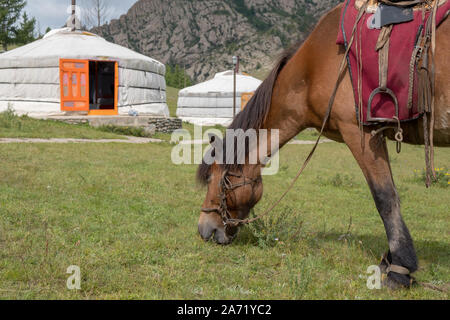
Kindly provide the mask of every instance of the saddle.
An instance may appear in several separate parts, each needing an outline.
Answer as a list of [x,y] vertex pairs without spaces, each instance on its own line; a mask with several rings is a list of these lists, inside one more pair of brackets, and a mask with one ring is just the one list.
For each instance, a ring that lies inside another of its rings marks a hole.
[[[416,120],[422,117],[425,135],[425,143],[427,154],[432,153],[433,143],[429,137],[433,129],[433,121],[428,121],[433,118],[434,102],[434,70],[435,30],[447,16],[450,9],[450,0],[346,0],[342,9],[340,28],[337,43],[347,47],[349,42],[353,42],[348,55],[348,67],[354,91],[357,118],[361,126],[374,126],[374,135],[388,129],[394,129],[399,151],[403,139],[402,122]],[[432,161],[427,161],[427,167],[432,171]],[[355,41],[348,41],[353,34]],[[357,19],[362,13],[362,18]]]

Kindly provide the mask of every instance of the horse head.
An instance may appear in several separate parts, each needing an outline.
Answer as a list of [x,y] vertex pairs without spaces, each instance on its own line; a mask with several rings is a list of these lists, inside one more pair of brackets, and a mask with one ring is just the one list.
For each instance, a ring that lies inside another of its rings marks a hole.
[[[261,166],[258,164],[246,164],[242,165],[230,164],[219,164],[217,160],[209,164],[203,162],[199,167],[197,174],[199,181],[207,186],[207,192],[202,207],[198,224],[198,230],[203,240],[207,241],[213,238],[217,243],[226,245],[231,243],[235,238],[241,225],[243,220],[249,216],[250,211],[262,197],[263,189],[261,174]],[[211,147],[210,152],[214,157],[218,154],[224,154],[223,149],[219,150],[218,148],[223,148],[217,136],[210,136]]]

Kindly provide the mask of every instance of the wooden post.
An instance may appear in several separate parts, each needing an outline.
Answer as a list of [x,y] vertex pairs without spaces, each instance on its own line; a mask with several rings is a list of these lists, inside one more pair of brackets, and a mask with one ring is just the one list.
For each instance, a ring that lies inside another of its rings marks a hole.
[[236,75],[239,71],[239,60],[240,60],[239,56],[234,56],[233,59],[234,68],[233,71],[233,119],[236,115],[236,93],[237,89],[236,82]]
[[233,71],[233,118],[235,118],[236,114],[236,66]]

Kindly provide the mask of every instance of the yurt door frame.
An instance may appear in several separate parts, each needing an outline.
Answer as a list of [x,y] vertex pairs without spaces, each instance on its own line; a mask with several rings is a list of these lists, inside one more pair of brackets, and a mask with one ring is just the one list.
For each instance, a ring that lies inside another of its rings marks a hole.
[[[118,88],[119,80],[118,76],[119,72],[118,67],[118,62],[109,60],[89,60],[94,68],[89,68],[90,72],[94,73],[95,79],[91,85],[95,86],[95,93],[96,91],[95,97],[99,92],[100,82],[98,78],[99,74],[98,70],[100,64],[105,63],[114,64],[114,74],[113,78],[114,88],[114,98],[113,96],[114,103],[114,107],[105,109],[89,109],[89,115],[118,115]],[[109,83],[111,82],[106,82]]]
[[[86,112],[90,115],[118,115],[118,65],[117,61],[92,60],[60,59],[60,78],[61,100],[61,111],[71,111]],[[89,63],[90,61],[99,62],[111,62],[115,64],[114,71],[114,109],[96,110],[90,110],[90,102]]]

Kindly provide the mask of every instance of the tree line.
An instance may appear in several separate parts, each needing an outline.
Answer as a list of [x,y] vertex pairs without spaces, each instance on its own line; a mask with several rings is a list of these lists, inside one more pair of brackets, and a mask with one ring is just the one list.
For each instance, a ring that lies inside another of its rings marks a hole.
[[174,65],[168,64],[166,66],[166,77],[165,75],[167,85],[176,88],[181,89],[192,85],[192,81],[183,68],[178,65]]
[[35,40],[36,18],[30,18],[27,13],[23,10],[26,5],[26,0],[0,0],[0,44],[5,52],[10,44],[16,44],[23,45]]

